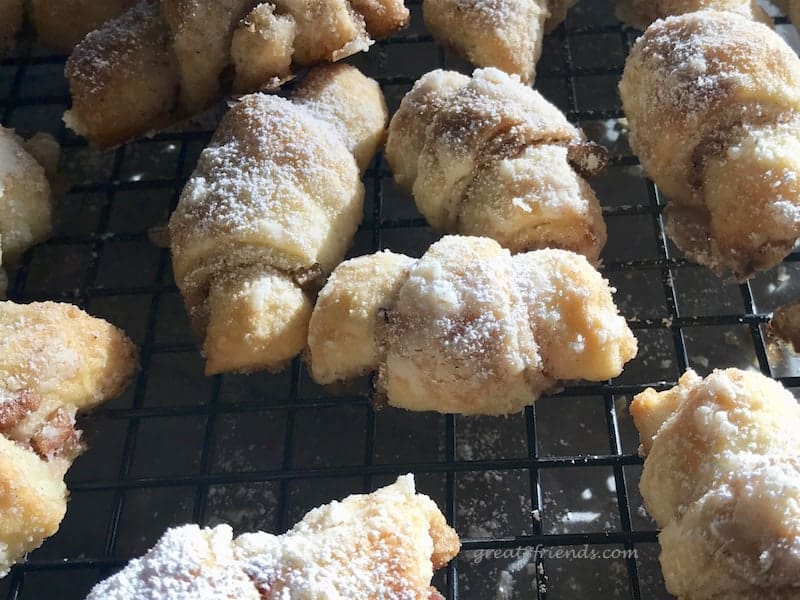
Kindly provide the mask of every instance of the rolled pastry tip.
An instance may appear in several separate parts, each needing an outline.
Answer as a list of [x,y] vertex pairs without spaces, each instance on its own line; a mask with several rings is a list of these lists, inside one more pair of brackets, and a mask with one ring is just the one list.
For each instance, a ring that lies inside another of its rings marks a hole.
[[423,11],[425,24],[439,43],[464,57],[478,67],[494,67],[510,74],[518,75],[524,83],[529,83],[534,80],[538,61],[541,55],[544,35],[563,21],[569,9],[577,0],[498,0],[494,2],[476,2],[461,0],[423,0]]

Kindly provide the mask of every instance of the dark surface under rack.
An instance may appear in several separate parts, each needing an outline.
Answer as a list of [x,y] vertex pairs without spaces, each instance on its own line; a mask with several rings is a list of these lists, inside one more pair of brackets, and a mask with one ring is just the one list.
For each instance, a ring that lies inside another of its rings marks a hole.
[[[0,118],[25,135],[41,130],[56,134],[64,146],[57,235],[28,253],[11,278],[9,298],[22,302],[51,299],[75,303],[125,329],[141,347],[141,372],[125,395],[80,421],[91,447],[67,475],[72,498],[60,531],[0,582],[0,599],[81,599],[95,582],[151,546],[167,526],[188,521],[210,524],[229,522],[238,530],[284,531],[312,507],[350,493],[370,491],[409,471],[416,474],[419,488],[434,498],[463,538],[463,552],[434,582],[451,599],[668,598],[660,576],[656,528],[643,509],[638,490],[641,461],[627,405],[632,395],[651,385],[663,390],[688,366],[704,374],[716,367],[756,368],[791,387],[800,389],[800,362],[765,338],[765,325],[774,307],[800,294],[797,251],[781,265],[742,286],[728,283],[685,261],[664,235],[661,198],[628,149],[616,87],[627,53],[637,33],[618,24],[611,0],[582,0],[562,26],[546,38],[536,87],[594,139],[608,147],[613,160],[607,173],[591,181],[602,203],[609,230],[603,271],[617,289],[616,300],[640,340],[640,354],[617,380],[576,386],[508,418],[472,418],[371,410],[368,379],[332,391],[314,385],[299,359],[285,373],[206,378],[170,270],[169,252],[150,243],[147,230],[165,223],[221,109],[191,125],[99,155],[66,130],[59,119],[69,100],[62,72],[64,59],[26,42],[0,65]],[[411,199],[395,189],[385,162],[378,157],[366,176],[367,198],[363,222],[351,256],[386,248],[418,255],[437,237],[416,212]],[[411,29],[350,60],[382,84],[392,111],[418,76],[441,65],[469,72],[469,66],[444,53],[423,29],[420,0],[409,0],[413,15]],[[599,557],[558,557],[557,548],[580,550],[586,543]],[[798,33],[776,12],[777,31],[796,42]],[[553,549],[543,556],[529,550],[539,545]]]

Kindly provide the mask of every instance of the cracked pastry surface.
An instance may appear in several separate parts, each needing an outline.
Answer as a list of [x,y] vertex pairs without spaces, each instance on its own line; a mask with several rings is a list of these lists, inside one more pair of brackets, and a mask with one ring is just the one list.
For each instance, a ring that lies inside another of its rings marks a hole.
[[791,251],[800,232],[800,57],[772,30],[731,12],[702,11],[656,21],[635,44],[627,60],[620,86],[624,109],[629,122],[631,146],[649,175],[669,199],[666,211],[668,234],[690,259],[741,280],[778,263]]
[[207,374],[229,371],[278,370],[304,349],[312,304],[306,292],[341,261],[362,218],[364,190],[361,175],[382,141],[387,118],[385,103],[378,84],[348,65],[319,67],[298,86],[291,100],[262,94],[244,96],[224,117],[210,145],[204,150],[170,221],[175,276],[194,327],[203,340]]
[[260,2],[256,0],[140,0],[131,9],[86,37],[74,50],[65,68],[73,103],[64,118],[69,127],[103,149],[162,128],[210,107],[228,91],[239,94],[277,88],[299,69],[337,60],[368,49],[375,38],[385,37],[407,25],[409,14],[402,0],[316,0]]
[[668,591],[685,600],[726,599],[730,598],[787,600],[800,596],[800,503],[800,442],[796,433],[800,424],[800,406],[795,398],[778,383],[758,373],[731,369],[716,370],[705,379],[688,370],[676,387],[660,393],[649,389],[635,397],[630,409],[641,438],[640,452],[646,457],[640,487],[647,508],[662,529],[659,539],[662,548],[660,560]]
[[222,524],[210,530],[188,525],[168,530],[152,550],[92,590],[86,600],[178,600],[222,598],[241,600],[363,599],[368,600],[433,600],[442,598],[431,585],[432,574],[452,559],[459,552],[460,542],[433,501],[415,490],[413,476],[405,475],[393,484],[366,495],[354,495],[314,509],[285,534],[278,536],[263,532],[247,533],[234,538],[230,527]]
[[376,390],[393,406],[408,409],[467,414],[505,414],[517,412],[563,380],[580,379],[602,380],[619,375],[624,364],[636,355],[636,340],[615,306],[607,283],[584,257],[564,250],[540,250],[513,256],[489,238],[447,236],[435,244],[418,260],[387,252],[347,260],[335,270],[320,293],[311,320],[308,339],[311,373],[316,382],[324,384],[352,378],[377,369]]
[[91,317],[75,306],[48,302],[23,305],[0,301],[0,575],[5,575],[14,562],[55,533],[66,511],[67,493],[62,477],[83,448],[79,432],[75,428],[75,415],[119,394],[132,376],[136,363],[136,349],[123,333],[103,320]]
[[424,75],[405,97],[390,123],[385,154],[399,186],[413,194],[417,207],[433,227],[446,232],[491,237],[514,253],[549,247],[573,250],[596,262],[606,241],[606,228],[599,201],[583,176],[598,174],[606,166],[605,150],[586,141],[582,132],[569,123],[563,114],[534,90],[495,68],[476,70],[471,78],[456,72],[437,70]]
[[565,19],[568,10],[577,0],[423,0],[423,14],[426,26],[440,44],[451,49],[479,67],[495,67],[510,74],[516,74],[527,84],[535,79],[536,66],[541,55],[543,37]]

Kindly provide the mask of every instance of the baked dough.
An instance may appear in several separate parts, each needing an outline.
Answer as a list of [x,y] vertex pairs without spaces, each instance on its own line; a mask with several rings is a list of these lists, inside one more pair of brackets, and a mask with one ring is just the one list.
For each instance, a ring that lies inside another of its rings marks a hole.
[[92,318],[73,305],[50,303],[18,304],[0,301],[0,576],[5,575],[12,564],[56,532],[66,510],[67,493],[63,478],[71,463],[83,449],[79,431],[75,430],[75,415],[119,394],[132,376],[136,363],[135,348],[122,332],[100,319]]
[[605,150],[586,141],[581,131],[569,123],[563,114],[537,92],[495,68],[476,70],[471,78],[456,72],[437,70],[423,76],[403,100],[390,125],[385,154],[399,186],[413,194],[418,208],[434,228],[447,232],[491,237],[514,253],[548,247],[567,249],[584,255],[591,261],[596,261],[606,241],[606,228],[598,198],[581,175],[593,175],[605,168]]
[[478,67],[495,67],[511,74],[516,74],[527,84],[535,79],[536,66],[541,55],[543,36],[557,27],[565,18],[568,10],[578,0],[424,0],[423,9],[425,24],[438,42],[460,54]]
[[670,200],[667,209],[667,233],[690,258],[720,273],[732,272],[739,281],[749,277],[757,270],[773,267],[791,251],[800,233],[800,58],[772,29],[731,12],[702,11],[656,21],[634,45],[626,64],[619,90],[630,127],[630,144],[648,174]]
[[140,0],[133,8],[89,35],[75,48],[65,68],[74,105],[63,117],[68,126],[100,148],[110,147],[159,129],[208,108],[228,91],[243,93],[275,88],[292,77],[296,70],[324,62],[336,61],[369,48],[374,38],[384,36],[406,25],[409,13],[401,0],[316,0],[260,2],[256,0]]
[[364,188],[360,177],[382,141],[388,116],[383,96],[377,83],[350,66],[332,65],[316,69],[299,86],[291,100],[259,93],[242,98],[223,119],[209,147],[202,154],[170,221],[174,273],[194,326],[203,342],[207,374],[262,369],[278,370],[304,349],[312,305],[307,293],[342,260],[362,217]]
[[58,160],[59,149],[57,142],[50,136],[40,134],[27,141],[22,140],[11,130],[0,127],[0,258],[0,296],[5,295],[5,275],[2,265],[14,264],[27,249],[47,238],[52,230],[52,193],[48,175],[53,176]]
[[769,329],[770,333],[782,340],[791,344],[795,353],[800,353],[800,299],[777,308],[772,318],[769,323]]
[[608,284],[584,257],[564,250],[542,250],[513,256],[489,238],[449,236],[432,245],[419,261],[387,251],[346,261],[335,270],[320,293],[311,320],[308,339],[311,375],[320,384],[346,380],[377,369],[376,390],[393,406],[408,409],[467,414],[506,414],[520,411],[562,380],[582,379],[603,380],[619,375],[624,364],[636,355],[636,340],[615,306]]
[[729,11],[737,13],[745,17],[772,27],[773,21],[766,11],[759,5],[757,0],[617,0],[617,15],[620,20],[636,28],[644,29],[657,19],[684,14],[701,10],[708,10]]
[[691,370],[682,376],[677,386],[660,394],[651,388],[635,397],[630,409],[641,438],[641,454],[646,457],[640,488],[648,510],[662,529],[659,539],[662,547],[660,559],[667,590],[684,600],[770,599],[781,600],[800,597],[800,437],[800,406],[795,398],[778,383],[758,373],[731,369],[717,370],[703,380]]
[[36,31],[37,37],[41,43],[57,51],[67,53],[90,32],[96,29],[109,20],[117,17],[134,4],[137,0],[28,0],[29,17]]
[[23,7],[22,0],[0,0],[0,58],[12,47],[16,36],[21,26],[23,18]]
[[415,492],[413,476],[405,475],[392,484],[368,495],[353,495],[312,510],[288,532],[279,536],[263,532],[247,533],[234,539],[230,526],[220,525],[212,529],[189,525],[168,530],[155,547],[117,574],[94,587],[87,600],[161,600],[168,596],[172,600],[216,598],[235,600],[289,600],[334,599],[385,600],[392,598],[431,600],[441,597],[431,585],[432,573],[446,564],[458,553],[460,545],[457,535],[446,523],[445,518],[431,499]]

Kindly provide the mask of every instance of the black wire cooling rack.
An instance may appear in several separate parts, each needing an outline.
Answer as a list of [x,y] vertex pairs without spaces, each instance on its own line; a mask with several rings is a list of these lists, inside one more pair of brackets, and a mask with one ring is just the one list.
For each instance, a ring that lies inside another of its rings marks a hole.
[[[688,366],[701,373],[727,366],[758,369],[791,387],[800,387],[800,362],[767,340],[764,327],[774,307],[798,295],[798,253],[744,285],[730,284],[685,261],[664,235],[661,198],[628,149],[616,86],[635,32],[619,25],[610,0],[583,0],[546,42],[536,87],[594,139],[609,148],[612,159],[608,173],[591,181],[603,204],[609,232],[603,271],[617,289],[616,300],[640,340],[640,354],[617,380],[574,386],[508,418],[465,418],[394,410],[372,411],[367,379],[333,391],[314,386],[299,359],[285,373],[206,378],[171,275],[168,251],[150,243],[148,230],[165,223],[221,109],[181,131],[170,131],[101,155],[64,129],[59,119],[68,102],[62,58],[25,43],[0,65],[0,118],[24,135],[43,130],[55,134],[63,144],[58,234],[28,253],[11,277],[9,297],[20,302],[48,299],[74,302],[124,328],[141,347],[141,372],[125,395],[80,421],[91,446],[67,475],[72,500],[60,531],[0,582],[0,598],[80,600],[95,582],[149,548],[168,526],[189,521],[210,524],[229,522],[238,530],[284,531],[312,507],[351,493],[372,490],[407,472],[415,472],[419,488],[434,498],[463,538],[463,552],[434,581],[449,599],[667,598],[657,561],[657,534],[637,491],[641,464],[627,402],[644,387],[668,388]],[[367,199],[363,223],[351,256],[387,247],[419,256],[435,237],[406,195],[395,190],[385,163],[379,156],[366,175]],[[423,29],[420,0],[409,0],[413,15],[411,29],[351,61],[381,82],[392,111],[419,75],[439,66],[469,71],[468,65],[444,54]],[[783,16],[776,16],[777,30],[795,42],[798,36]]]

